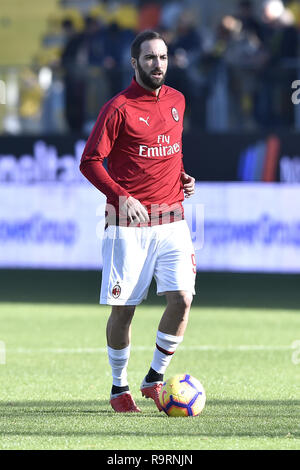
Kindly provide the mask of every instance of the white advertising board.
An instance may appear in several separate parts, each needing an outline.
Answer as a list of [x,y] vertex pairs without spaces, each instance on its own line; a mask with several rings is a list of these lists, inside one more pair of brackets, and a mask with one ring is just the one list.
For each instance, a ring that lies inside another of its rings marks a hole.
[[[275,183],[202,183],[197,185],[193,205],[198,203],[203,204],[204,222],[204,234],[202,246],[198,250],[196,241],[196,257],[198,270],[214,270],[227,271],[300,273],[300,186]],[[186,217],[191,228],[193,222],[186,210]],[[195,232],[199,234],[199,229]]]
[[[300,273],[300,188],[294,185],[257,183],[197,183],[195,195],[185,202],[185,212],[195,246],[198,270]],[[47,182],[31,184],[3,183],[0,187],[0,268],[101,269],[102,264],[101,249],[101,239],[104,228],[104,219],[105,197],[88,183]]]

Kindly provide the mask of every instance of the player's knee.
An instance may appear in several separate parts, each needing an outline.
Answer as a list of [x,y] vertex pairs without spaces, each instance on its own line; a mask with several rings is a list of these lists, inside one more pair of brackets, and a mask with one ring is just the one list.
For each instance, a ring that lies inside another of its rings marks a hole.
[[178,311],[186,312],[190,309],[192,301],[192,297],[193,297],[191,293],[183,291],[173,292],[172,294],[167,296],[167,298],[168,304]]
[[119,324],[126,325],[130,324],[134,315],[135,310],[135,306],[113,306],[112,311],[112,315],[114,318]]

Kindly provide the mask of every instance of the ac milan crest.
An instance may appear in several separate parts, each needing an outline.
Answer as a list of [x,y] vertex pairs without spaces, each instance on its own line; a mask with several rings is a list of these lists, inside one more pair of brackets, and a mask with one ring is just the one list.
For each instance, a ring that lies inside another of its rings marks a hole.
[[121,288],[118,282],[117,283],[112,289],[112,296],[116,299],[120,296],[121,292]]
[[177,123],[179,120],[179,115],[177,110],[174,106],[171,111],[172,113],[173,118]]

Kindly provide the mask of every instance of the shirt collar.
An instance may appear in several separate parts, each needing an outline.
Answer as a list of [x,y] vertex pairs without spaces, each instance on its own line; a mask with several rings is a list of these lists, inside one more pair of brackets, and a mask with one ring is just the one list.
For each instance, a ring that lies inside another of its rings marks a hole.
[[166,86],[164,85],[163,84],[159,92],[158,96],[156,96],[155,91],[151,91],[146,89],[137,83],[135,76],[134,76],[131,83],[130,88],[132,88],[138,96],[148,96],[154,98],[161,98],[166,92]]

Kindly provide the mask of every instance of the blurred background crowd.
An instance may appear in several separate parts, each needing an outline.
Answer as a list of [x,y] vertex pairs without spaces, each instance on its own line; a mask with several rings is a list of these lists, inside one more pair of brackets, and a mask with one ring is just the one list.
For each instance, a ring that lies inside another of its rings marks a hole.
[[[52,10],[47,13],[43,29],[38,33],[34,53],[21,56],[26,35],[19,34],[16,48],[13,43],[0,45],[0,89],[4,106],[0,106],[0,133],[5,134],[40,134],[89,133],[102,104],[129,84],[133,73],[130,63],[130,45],[137,32],[149,28],[160,31],[169,46],[169,69],[166,83],[183,92],[187,102],[185,127],[190,130],[199,129],[222,132],[264,129],[300,129],[299,109],[291,102],[292,84],[300,76],[299,63],[300,0],[201,0],[111,0],[52,0]],[[14,26],[8,13],[0,12],[0,36]]]

